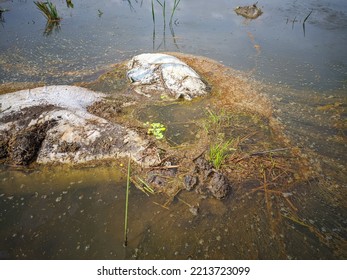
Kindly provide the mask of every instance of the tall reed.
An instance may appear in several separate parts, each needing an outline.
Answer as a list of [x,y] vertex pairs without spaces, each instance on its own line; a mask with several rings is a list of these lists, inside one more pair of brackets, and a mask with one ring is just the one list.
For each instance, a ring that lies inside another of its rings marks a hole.
[[[163,1],[156,0],[156,2],[160,5],[162,9],[162,14],[163,18],[164,28],[166,25],[166,2],[165,0]],[[169,22],[170,26],[172,25],[173,17],[178,6],[181,0],[175,0],[171,11],[170,21]],[[154,4],[154,0],[151,1],[152,18],[154,25],[155,23],[155,15]]]
[[172,26],[172,22],[174,14],[180,2],[180,0],[175,0],[174,3],[170,18],[170,23],[169,21],[170,26]]

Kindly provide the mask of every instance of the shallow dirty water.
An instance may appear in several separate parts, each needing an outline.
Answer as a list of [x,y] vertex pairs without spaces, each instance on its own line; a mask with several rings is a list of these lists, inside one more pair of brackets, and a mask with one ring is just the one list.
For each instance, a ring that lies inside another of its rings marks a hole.
[[[121,176],[118,166],[100,168],[68,169],[64,168],[40,169],[34,171],[6,169],[1,172],[0,210],[1,230],[0,235],[1,259],[237,259],[272,259],[281,258],[328,259],[343,255],[343,240],[344,230],[341,226],[346,212],[329,201],[326,197],[318,193],[324,190],[314,185],[294,190],[296,199],[302,199],[306,196],[311,197],[308,204],[305,198],[305,207],[299,210],[306,218],[300,222],[278,215],[289,210],[284,198],[276,195],[270,196],[274,207],[270,212],[263,208],[254,207],[265,199],[261,193],[243,193],[242,189],[233,194],[235,198],[224,201],[205,199],[200,202],[193,193],[182,194],[172,202],[168,210],[158,206],[166,200],[161,196],[147,196],[132,186],[130,193],[128,247],[123,248],[123,225],[125,197],[125,178]],[[199,205],[198,215],[193,214],[187,205]],[[324,234],[324,238],[316,233],[315,226]]]
[[[163,194],[148,196],[131,184],[129,215],[129,243],[127,249],[123,247],[123,231],[126,176],[125,167],[118,164],[86,167],[36,167],[25,169],[0,166],[0,259],[347,259],[346,154],[346,75],[347,9],[345,1],[285,1],[280,4],[272,0],[259,2],[264,14],[252,22],[236,15],[232,10],[241,3],[226,1],[182,1],[174,16],[173,30],[167,22],[165,29],[157,6],[155,30],[152,21],[150,1],[74,1],[75,9],[68,9],[64,1],[56,1],[63,18],[60,27],[45,35],[45,19],[30,1],[0,1],[0,6],[12,10],[3,14],[0,24],[0,35],[6,39],[0,41],[0,80],[3,85],[14,82],[13,87],[36,82],[51,84],[60,84],[91,81],[117,63],[142,52],[173,51],[206,56],[240,71],[242,75],[267,82],[267,84],[255,83],[260,91],[270,97],[274,107],[274,117],[280,121],[293,146],[297,146],[318,175],[297,184],[291,183],[286,190],[274,184],[269,192],[266,184],[254,174],[258,171],[242,165],[227,170],[236,177],[239,172],[247,170],[247,180],[233,182],[232,195],[222,201],[197,195],[195,192],[182,192],[173,199],[168,208],[164,208],[168,198]],[[189,146],[200,138],[201,120],[210,104],[209,98],[191,103],[181,102],[166,103],[164,107],[156,102],[142,107],[132,115],[140,122],[161,122],[167,126],[166,137],[172,147]],[[256,136],[242,146],[242,152],[260,151],[258,142],[269,142],[269,149],[278,148],[272,141],[272,131],[260,126],[263,135]],[[246,136],[248,130],[237,123],[249,124],[249,130],[259,128],[259,123],[239,115],[233,128],[225,133],[226,137]],[[103,90],[109,92],[123,89],[126,84],[123,78],[119,83],[107,85]],[[312,11],[303,29],[302,21]]]
[[193,143],[196,139],[199,128],[198,124],[201,123],[202,119],[207,116],[206,106],[207,100],[203,101],[199,100],[194,102],[194,105],[187,102],[183,104],[180,102],[165,106],[155,105],[150,105],[141,109],[136,112],[136,118],[144,123],[149,122],[149,123],[158,122],[166,125],[167,130],[165,134],[166,139],[173,145],[179,145],[185,143]]

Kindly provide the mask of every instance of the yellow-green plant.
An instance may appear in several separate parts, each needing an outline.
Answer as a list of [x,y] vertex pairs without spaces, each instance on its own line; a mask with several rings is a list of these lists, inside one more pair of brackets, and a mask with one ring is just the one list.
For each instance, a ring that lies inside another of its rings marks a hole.
[[216,112],[208,108],[207,107],[206,112],[207,117],[203,123],[203,126],[206,132],[210,132],[211,129],[215,132],[219,131],[223,125],[224,126],[228,124],[229,117],[228,119],[228,117],[225,113],[224,111],[218,112]]
[[147,126],[151,126],[148,129],[147,133],[154,136],[156,139],[160,139],[159,140],[164,138],[164,132],[166,131],[166,127],[163,124],[159,123],[152,123],[146,122],[145,125]]
[[224,161],[230,151],[234,150],[236,149],[232,148],[233,141],[232,140],[228,140],[230,141],[214,144],[211,145],[209,151],[209,159],[211,163],[212,163],[215,169],[220,169],[220,168]]

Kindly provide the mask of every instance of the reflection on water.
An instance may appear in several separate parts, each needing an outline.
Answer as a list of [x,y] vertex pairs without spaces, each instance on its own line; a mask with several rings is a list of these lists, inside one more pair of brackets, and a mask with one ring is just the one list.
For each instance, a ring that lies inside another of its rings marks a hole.
[[[94,72],[112,63],[121,61],[141,52],[162,51],[178,51],[207,56],[239,70],[250,71],[260,78],[297,87],[331,88],[346,86],[346,68],[347,54],[344,49],[347,41],[347,5],[345,1],[312,0],[303,2],[289,0],[283,1],[265,0],[260,4],[264,14],[255,20],[247,20],[237,15],[233,10],[238,3],[220,0],[216,1],[180,1],[172,15],[175,1],[166,1],[166,22],[162,14],[162,7],[154,0],[155,24],[153,24],[151,0],[135,1],[118,0],[110,1],[75,0],[73,9],[67,7],[65,1],[59,1],[55,3],[62,18],[60,33],[53,32],[47,39],[42,37],[45,27],[45,19],[30,1],[6,1],[1,4],[1,8],[11,10],[3,14],[7,21],[0,27],[1,38],[0,47],[0,78],[1,82],[18,81],[43,81],[49,83],[69,83],[86,79]],[[305,23],[305,37],[302,28],[303,21],[312,10],[312,13]],[[165,28],[165,24],[171,21],[170,28]]]

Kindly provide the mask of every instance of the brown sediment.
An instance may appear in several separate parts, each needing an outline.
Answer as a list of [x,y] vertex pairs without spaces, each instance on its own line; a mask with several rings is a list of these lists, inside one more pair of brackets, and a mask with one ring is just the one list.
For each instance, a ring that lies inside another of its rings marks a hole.
[[226,109],[244,112],[256,113],[267,118],[272,117],[272,109],[271,102],[266,97],[261,94],[260,90],[256,88],[248,79],[248,81],[243,77],[241,77],[241,73],[236,71],[208,58],[177,53],[169,53],[176,56],[185,62],[199,73],[207,82],[212,88],[212,94],[214,98],[210,100],[215,106]]
[[13,82],[9,83],[5,83],[0,85],[0,94],[3,94],[17,91],[25,89],[32,89],[37,87],[44,86],[44,83],[40,82],[34,83],[36,82]]

